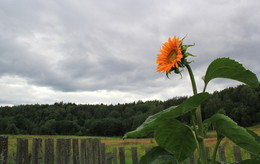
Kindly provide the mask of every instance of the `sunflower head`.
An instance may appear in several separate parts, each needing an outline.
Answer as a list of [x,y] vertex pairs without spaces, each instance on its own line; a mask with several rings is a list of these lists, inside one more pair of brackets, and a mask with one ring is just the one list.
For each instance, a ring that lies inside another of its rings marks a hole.
[[156,63],[158,64],[157,71],[160,72],[166,73],[167,77],[170,72],[173,71],[178,74],[178,73],[182,72],[178,69],[181,67],[185,67],[185,63],[186,65],[188,63],[185,58],[192,54],[186,53],[187,48],[193,45],[182,45],[184,38],[180,40],[180,39],[175,36],[173,37],[175,38],[168,38],[168,42],[163,43],[162,47],[160,50],[160,54],[157,55],[157,59]]

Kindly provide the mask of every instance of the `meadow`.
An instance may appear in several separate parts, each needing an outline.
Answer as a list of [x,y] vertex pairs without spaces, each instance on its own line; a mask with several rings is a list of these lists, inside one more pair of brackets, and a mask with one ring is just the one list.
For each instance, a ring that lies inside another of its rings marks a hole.
[[[84,136],[75,136],[53,135],[6,135],[4,136],[8,136],[8,142],[9,140],[8,146],[9,152],[8,163],[13,164],[11,163],[15,163],[16,142],[17,138],[28,138],[29,140],[29,152],[31,152],[32,137],[33,138],[43,138],[41,139],[52,138],[56,139],[59,138],[75,138],[79,139],[88,138],[100,138],[102,143],[106,143],[106,150],[107,152],[111,152],[114,147],[125,147],[126,161],[127,164],[131,164],[132,163],[131,158],[131,148],[133,147],[137,147],[138,152],[138,156],[139,158],[143,155],[145,154],[145,148],[149,147],[153,147],[157,145],[154,139],[153,138],[137,139],[127,139],[123,140],[122,138],[118,137],[100,137],[90,136],[92,137]],[[234,144],[232,142],[225,138],[220,144],[225,146],[225,150],[227,161],[227,162],[231,162],[234,161],[233,148]],[[214,131],[210,131],[212,132],[208,132],[207,138],[205,141],[206,146],[209,147],[210,152],[212,153],[214,145],[216,141],[216,132]],[[247,159],[251,158],[249,153],[242,149],[241,150],[242,159]],[[259,135],[260,135],[260,124],[249,128],[251,130],[255,132]],[[188,160],[183,163],[188,164]],[[216,159],[219,159],[218,155]],[[195,151],[195,155],[196,157],[196,153]]]

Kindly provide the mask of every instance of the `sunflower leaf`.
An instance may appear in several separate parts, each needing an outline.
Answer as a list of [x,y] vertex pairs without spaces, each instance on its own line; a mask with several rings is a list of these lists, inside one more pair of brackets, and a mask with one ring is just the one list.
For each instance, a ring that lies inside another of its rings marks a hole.
[[255,134],[248,130],[244,128],[237,125],[238,124],[228,117],[222,114],[215,114],[210,118],[212,123],[216,128],[217,134],[220,135],[227,137],[229,139],[236,144],[242,148],[255,155],[259,157],[260,157],[260,144],[259,139]]
[[133,131],[131,131],[125,134],[123,138],[134,137],[144,137],[148,135],[154,131],[154,127],[156,126],[156,119],[163,113],[167,113],[171,110],[176,108],[176,106],[172,106],[174,107],[167,108],[167,109],[150,116],[138,127]]
[[144,137],[154,132],[155,127],[159,125],[161,122],[158,120],[163,120],[171,118],[176,118],[185,114],[195,109],[196,108],[204,101],[209,97],[209,93],[205,92],[206,93],[201,93],[193,96],[188,99],[186,99],[183,103],[178,106],[174,106],[166,109],[160,112],[150,116],[136,129],[133,131],[129,132],[125,134],[124,138],[131,137]]
[[255,159],[246,159],[248,160],[244,160],[238,163],[235,164],[259,164],[260,162],[259,160]]
[[156,127],[155,133],[154,137],[159,146],[163,147],[166,150],[174,155],[178,161],[178,162],[182,162],[192,154],[196,148],[196,141],[195,136],[191,128],[185,125],[179,121],[175,119],[168,119],[164,120],[160,120],[161,122],[158,127]]
[[239,81],[248,85],[255,88],[259,86],[259,82],[256,75],[249,70],[246,70],[243,66],[243,65],[239,63],[234,60],[227,58],[219,58],[215,60],[209,65],[204,78],[205,85],[204,90],[208,84],[210,80],[217,78],[225,78]]
[[143,156],[141,158],[139,162],[137,163],[142,164],[159,164],[157,163],[177,164],[175,157],[173,155],[162,148],[158,146],[153,148]]

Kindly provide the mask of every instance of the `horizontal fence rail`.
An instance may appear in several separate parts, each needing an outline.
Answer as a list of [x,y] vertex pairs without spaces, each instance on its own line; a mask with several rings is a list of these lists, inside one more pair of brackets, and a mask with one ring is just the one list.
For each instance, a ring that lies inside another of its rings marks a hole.
[[[46,139],[38,138],[33,138],[31,143],[31,152],[29,152],[29,146],[27,138],[17,138],[17,142],[15,162],[17,164],[126,164],[126,155],[124,147],[114,147],[111,152],[106,152],[106,145],[97,138],[77,139],[60,138],[55,140],[51,138]],[[8,164],[8,137],[4,136],[0,136],[0,164]],[[132,164],[137,164],[140,157],[138,157],[138,151],[137,147],[131,147],[130,151]],[[242,159],[240,148],[234,145],[233,150],[234,160],[239,163]],[[219,159],[222,163],[226,163],[226,157],[225,150],[224,146],[219,146]],[[196,159],[192,154],[188,162],[191,164],[195,164]],[[205,150],[207,157],[210,157],[210,149],[206,146]],[[147,152],[151,150],[151,147],[145,147],[143,151]],[[255,157],[251,155],[250,158],[252,159]]]

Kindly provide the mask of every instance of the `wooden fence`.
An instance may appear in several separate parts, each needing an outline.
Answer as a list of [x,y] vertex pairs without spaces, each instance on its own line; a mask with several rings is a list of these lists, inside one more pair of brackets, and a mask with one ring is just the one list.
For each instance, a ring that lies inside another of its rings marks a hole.
[[[28,139],[24,138],[17,138],[16,160],[16,164],[74,164],[126,164],[125,147],[113,148],[112,152],[106,152],[106,148],[105,144],[100,142],[100,139],[95,138],[81,139],[56,139],[56,143],[52,138],[47,139],[35,138],[32,139],[32,146],[31,153],[29,153],[28,148]],[[0,164],[7,164],[8,160],[8,137],[4,136],[0,136]],[[132,164],[138,164],[138,155],[136,146],[131,148],[132,160]],[[219,151],[219,157],[223,164],[226,162],[226,158],[224,148],[224,146],[220,146]],[[238,162],[242,160],[240,151],[239,147],[234,147],[234,159]],[[189,160],[191,164],[195,164],[195,159],[193,154]],[[206,153],[209,158],[209,154],[210,156],[209,148],[206,148]],[[147,152],[152,148],[146,147],[144,152]],[[252,155],[251,158],[255,158]]]

